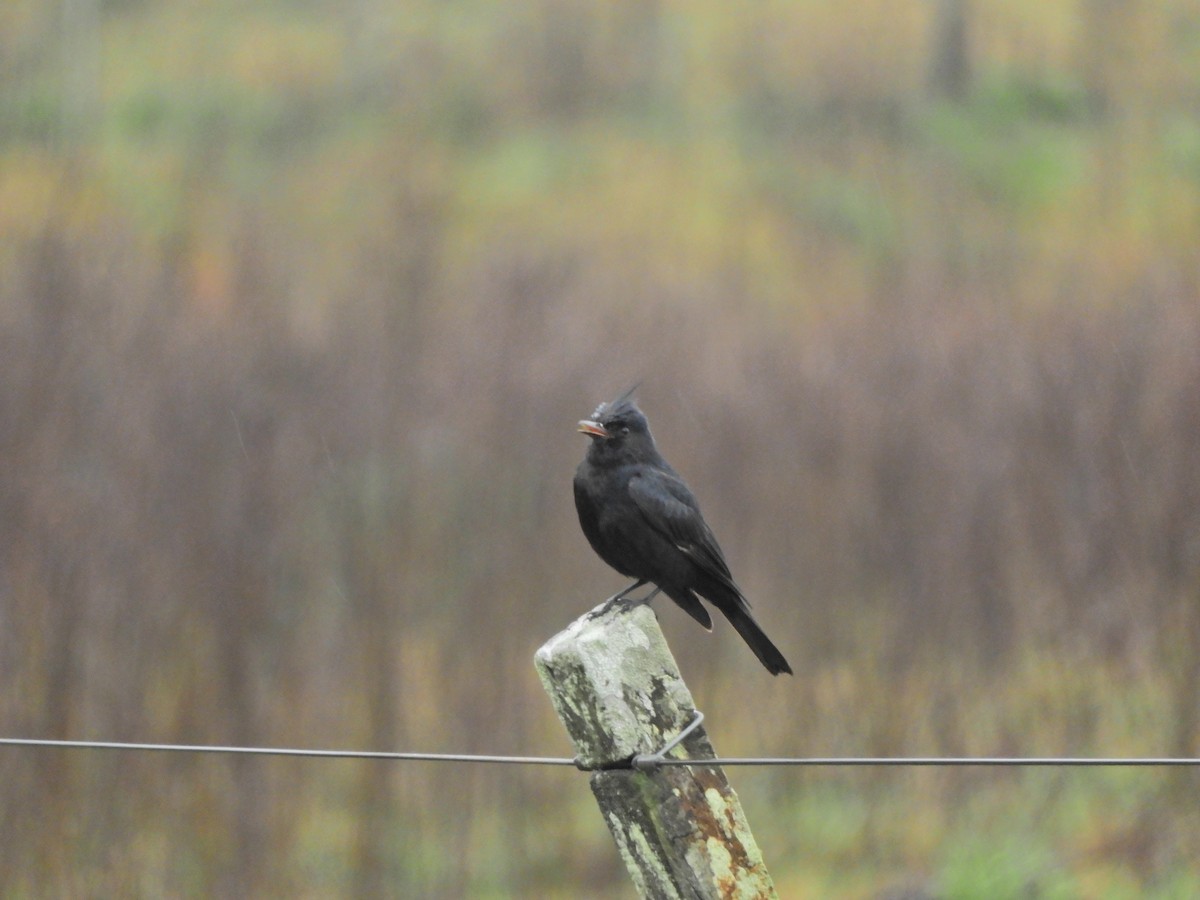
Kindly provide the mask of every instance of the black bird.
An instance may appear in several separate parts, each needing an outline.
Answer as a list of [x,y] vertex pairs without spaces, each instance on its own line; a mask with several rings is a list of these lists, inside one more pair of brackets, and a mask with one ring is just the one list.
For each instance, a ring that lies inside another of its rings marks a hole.
[[578,422],[578,430],[590,436],[590,446],[574,477],[574,494],[581,527],[591,546],[606,563],[635,582],[609,599],[608,604],[625,600],[630,592],[650,582],[657,586],[642,602],[646,602],[662,591],[705,628],[712,631],[710,614],[696,595],[701,595],[723,613],[772,675],[793,670],[752,617],[747,601],[733,580],[724,556],[691,491],[656,448],[646,418],[631,398],[632,389],[614,401],[601,404],[589,418]]

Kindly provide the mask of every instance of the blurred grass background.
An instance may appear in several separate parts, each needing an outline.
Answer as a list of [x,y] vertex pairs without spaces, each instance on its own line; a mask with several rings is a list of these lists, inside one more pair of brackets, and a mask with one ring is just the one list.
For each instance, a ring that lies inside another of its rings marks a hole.
[[[1098,0],[799,3],[302,0],[7,0],[0,20],[0,731],[18,737],[570,755],[530,661],[539,644],[621,584],[589,551],[575,523],[568,481],[584,449],[573,422],[636,379],[662,449],[693,484],[762,623],[797,668],[795,679],[769,679],[728,627],[707,636],[666,604],[659,615],[720,752],[732,755],[1198,755],[1200,738],[1200,3]],[[559,770],[0,751],[0,867],[6,896],[625,897],[633,894],[581,775]],[[783,897],[1171,897],[1200,897],[1200,820],[1192,771],[737,770],[733,779]]]

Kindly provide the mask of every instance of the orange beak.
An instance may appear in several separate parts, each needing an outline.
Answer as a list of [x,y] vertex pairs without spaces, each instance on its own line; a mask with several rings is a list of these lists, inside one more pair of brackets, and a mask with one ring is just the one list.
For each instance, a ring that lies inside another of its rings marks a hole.
[[578,431],[594,437],[603,438],[608,438],[609,434],[602,425],[598,422],[590,420],[580,420],[577,425]]

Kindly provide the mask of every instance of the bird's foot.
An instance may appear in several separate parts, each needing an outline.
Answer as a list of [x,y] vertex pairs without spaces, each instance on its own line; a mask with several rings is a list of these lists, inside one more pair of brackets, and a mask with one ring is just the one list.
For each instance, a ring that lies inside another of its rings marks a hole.
[[600,614],[608,613],[615,606],[623,612],[629,612],[640,606],[649,605],[651,601],[662,589],[655,586],[655,589],[642,598],[628,597],[626,591],[609,599],[602,607]]
[[595,617],[605,615],[615,606],[619,606],[622,610],[627,611],[637,606],[647,603],[661,591],[658,587],[644,598],[637,599],[627,596],[633,591],[646,584],[647,580],[638,580],[612,596],[605,601],[591,615]]
[[623,604],[627,610],[632,609],[638,606],[649,605],[652,599],[661,592],[661,587],[655,586],[654,590],[641,598],[633,598],[627,597],[623,598]]

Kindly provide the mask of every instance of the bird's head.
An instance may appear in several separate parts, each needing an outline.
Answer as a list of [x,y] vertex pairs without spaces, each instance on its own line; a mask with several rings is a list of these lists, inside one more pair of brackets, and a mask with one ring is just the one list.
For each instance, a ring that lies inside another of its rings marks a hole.
[[594,458],[619,460],[624,462],[651,461],[658,456],[647,420],[632,398],[634,387],[615,400],[600,404],[589,418],[579,421],[576,429],[592,438],[588,454]]

